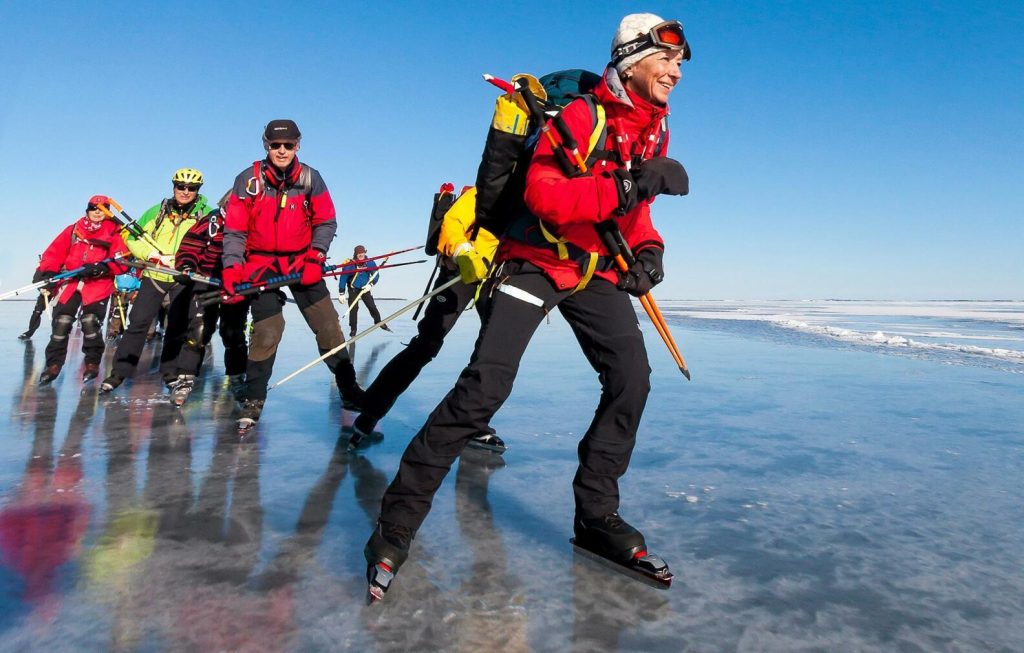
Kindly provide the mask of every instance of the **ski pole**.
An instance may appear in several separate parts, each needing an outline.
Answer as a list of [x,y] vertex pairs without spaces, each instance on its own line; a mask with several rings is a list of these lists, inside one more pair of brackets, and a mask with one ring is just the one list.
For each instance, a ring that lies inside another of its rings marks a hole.
[[[12,290],[0,295],[0,300],[8,299],[25,293],[37,290],[75,276],[81,273],[85,270],[85,265],[56,275],[48,279],[33,283],[17,289]],[[124,255],[120,254],[114,257],[106,258],[96,263],[108,263],[119,259]]]
[[389,258],[396,255],[412,251],[423,248],[425,246],[421,245],[417,246],[377,255],[373,257],[368,257],[362,261],[370,261],[377,260],[383,258]]
[[[420,264],[428,261],[430,259],[421,259],[419,260],[396,263],[391,263],[377,266],[376,270],[381,270],[410,265]],[[340,269],[344,266],[338,265],[340,266],[332,266],[330,270],[325,270],[323,277],[332,277],[341,276],[350,272]]]
[[[290,274],[271,277],[256,283],[244,283],[236,284],[236,292],[232,295],[226,295],[220,290],[207,291],[199,295],[201,306],[208,306],[222,301],[228,296],[247,296],[284,287],[301,280],[302,274],[298,272]],[[345,273],[341,270],[343,264],[324,266],[324,277],[332,277]],[[427,261],[425,259],[415,261],[392,264],[385,266],[378,266],[378,269],[389,268],[422,263]]]
[[456,277],[429,293],[411,302],[385,318],[314,360],[270,386],[269,389],[273,389],[283,384],[296,376],[344,349],[370,333],[415,307],[423,303],[457,283],[461,283],[461,277]]
[[173,276],[184,275],[188,277],[192,280],[214,286],[221,286],[221,281],[192,271],[184,271],[147,262],[137,261],[129,261],[124,264],[137,269],[165,274]]
[[121,321],[122,328],[126,328],[127,321],[125,312],[124,305],[120,292],[116,292],[116,298],[117,306]]
[[[653,296],[650,292],[639,297],[640,302],[669,350],[681,373],[690,381],[691,376],[681,353],[670,332],[662,314]],[[609,251],[613,256],[616,264],[621,272],[628,273],[630,269],[636,260],[614,222],[608,221],[594,225]]]
[[[429,290],[435,279],[438,271],[441,265],[441,259],[439,255],[438,257],[435,257],[435,265],[429,277],[426,285],[422,293],[422,294],[426,294]],[[422,309],[425,304],[420,304],[417,308],[413,315],[412,320],[416,322]]]
[[112,199],[108,198],[111,204],[123,217],[116,216],[106,205],[101,204],[97,206],[107,217],[113,220],[135,238],[143,240],[159,252],[163,253],[161,249],[143,228],[139,225],[137,221],[126,213],[121,206]]

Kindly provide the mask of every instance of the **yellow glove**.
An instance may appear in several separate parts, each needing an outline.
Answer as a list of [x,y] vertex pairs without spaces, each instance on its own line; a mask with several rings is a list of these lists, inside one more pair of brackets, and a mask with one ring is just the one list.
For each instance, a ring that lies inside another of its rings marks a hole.
[[455,258],[455,261],[458,266],[463,283],[470,285],[476,284],[483,280],[487,275],[488,267],[487,263],[480,254],[468,241],[458,248]]

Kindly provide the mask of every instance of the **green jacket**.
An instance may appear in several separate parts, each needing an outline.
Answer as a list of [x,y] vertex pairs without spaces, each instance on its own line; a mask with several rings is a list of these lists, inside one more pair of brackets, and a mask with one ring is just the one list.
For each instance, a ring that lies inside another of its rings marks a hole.
[[[139,226],[148,235],[148,239],[143,238],[137,239],[125,233],[125,240],[128,248],[136,258],[146,260],[161,255],[173,255],[177,250],[182,240],[191,227],[195,225],[198,219],[211,211],[205,197],[199,194],[190,211],[182,215],[173,210],[173,200],[167,199],[149,209],[138,219]],[[166,274],[147,271],[143,275],[157,281],[168,282],[173,281],[173,276]]]

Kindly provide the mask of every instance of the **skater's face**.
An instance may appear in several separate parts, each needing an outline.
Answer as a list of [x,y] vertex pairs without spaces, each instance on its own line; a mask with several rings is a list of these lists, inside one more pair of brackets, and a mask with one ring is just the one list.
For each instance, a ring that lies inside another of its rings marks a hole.
[[97,207],[92,209],[87,210],[86,214],[88,218],[91,222],[96,223],[102,222],[106,215]]
[[283,170],[289,166],[295,158],[299,147],[299,143],[292,141],[276,141],[265,144],[270,162],[278,168]]
[[175,183],[174,186],[174,197],[176,202],[180,205],[187,205],[196,199],[199,187],[193,184]]
[[625,86],[631,91],[647,101],[660,106],[667,104],[669,95],[681,78],[681,66],[683,59],[682,51],[661,50],[642,59],[626,71],[626,77]]

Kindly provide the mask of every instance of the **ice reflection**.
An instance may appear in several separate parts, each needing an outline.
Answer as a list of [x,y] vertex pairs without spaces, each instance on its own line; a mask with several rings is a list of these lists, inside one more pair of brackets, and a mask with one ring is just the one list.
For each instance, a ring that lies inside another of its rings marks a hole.
[[20,608],[29,612],[31,619],[46,622],[55,618],[64,594],[60,585],[67,579],[60,568],[78,555],[90,518],[91,506],[82,492],[83,471],[81,453],[83,438],[95,411],[95,399],[84,396],[80,398],[68,432],[59,451],[55,450],[55,426],[57,415],[57,393],[52,387],[42,387],[27,393],[34,406],[35,426],[29,458],[18,489],[0,511],[0,556],[6,571],[13,572],[19,585]]

